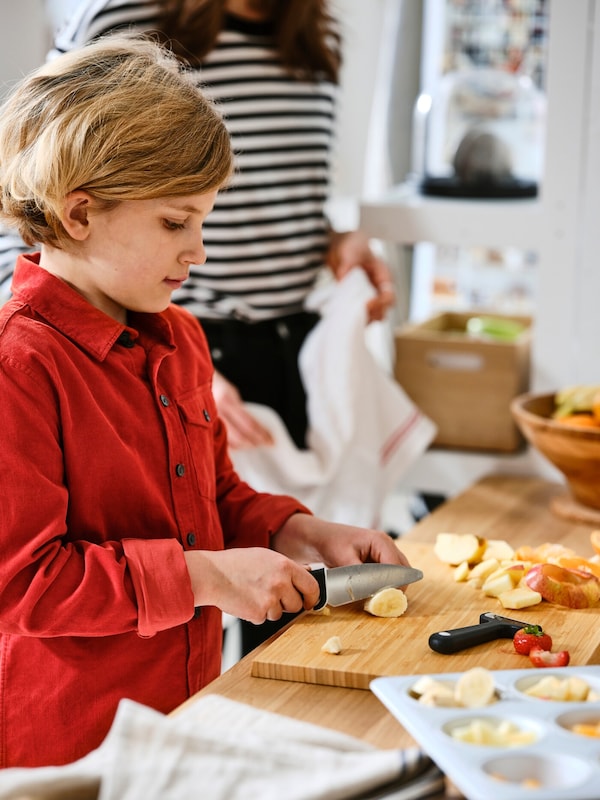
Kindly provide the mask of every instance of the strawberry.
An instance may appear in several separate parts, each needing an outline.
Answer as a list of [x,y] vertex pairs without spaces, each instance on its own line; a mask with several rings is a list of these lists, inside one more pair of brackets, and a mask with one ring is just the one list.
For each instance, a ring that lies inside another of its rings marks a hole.
[[552,640],[550,636],[543,631],[540,625],[528,625],[515,633],[513,639],[514,648],[517,653],[523,655],[529,655],[530,651],[534,647],[549,651],[552,647]]
[[533,647],[529,653],[530,660],[534,667],[563,667],[568,665],[570,660],[570,656],[569,652],[565,650],[556,652],[547,651],[537,647]]

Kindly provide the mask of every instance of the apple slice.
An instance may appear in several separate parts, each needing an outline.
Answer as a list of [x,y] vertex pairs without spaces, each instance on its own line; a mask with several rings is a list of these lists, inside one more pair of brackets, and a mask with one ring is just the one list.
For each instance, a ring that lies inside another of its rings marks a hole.
[[474,565],[469,574],[469,579],[479,579],[484,582],[489,576],[499,568],[499,563],[497,559],[493,558],[487,558]]
[[448,532],[437,533],[436,541],[434,545],[434,552],[440,561],[451,565],[456,566],[465,561],[470,565],[478,563],[481,559],[485,550],[486,542],[484,538],[471,534],[459,534]]
[[494,597],[498,597],[503,593],[512,590],[515,585],[509,571],[504,571],[499,574],[489,577],[483,584],[481,588],[486,596]]
[[499,594],[498,599],[502,606],[507,609],[511,609],[515,610],[529,607],[541,603],[543,598],[541,594],[526,586],[522,587],[520,586]]
[[470,570],[468,562],[463,561],[454,568],[453,577],[456,582],[466,582],[469,576]]
[[546,601],[559,605],[571,608],[588,608],[600,606],[600,579],[593,575],[580,570],[570,569],[549,563],[541,563],[533,566],[526,574],[525,581],[529,588],[540,593]]
[[507,559],[513,559],[515,552],[513,547],[509,543],[504,540],[494,539],[489,539],[487,542],[484,554],[484,559],[495,558],[498,562]]

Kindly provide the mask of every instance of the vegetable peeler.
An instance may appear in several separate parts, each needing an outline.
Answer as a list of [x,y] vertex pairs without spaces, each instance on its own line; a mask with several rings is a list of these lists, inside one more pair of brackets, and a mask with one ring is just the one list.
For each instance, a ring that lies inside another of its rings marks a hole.
[[487,612],[480,615],[479,624],[460,628],[436,632],[429,637],[429,647],[436,652],[444,654],[451,654],[476,645],[502,638],[512,639],[517,631],[526,626],[532,622],[522,622],[498,615],[492,612]]

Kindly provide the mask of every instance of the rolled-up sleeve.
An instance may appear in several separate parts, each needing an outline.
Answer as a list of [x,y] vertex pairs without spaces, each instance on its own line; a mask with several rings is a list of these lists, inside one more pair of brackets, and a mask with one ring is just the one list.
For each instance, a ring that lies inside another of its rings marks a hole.
[[159,631],[187,622],[194,614],[194,600],[187,568],[181,545],[175,540],[155,540],[150,543],[137,539],[124,539],[123,546],[135,593],[138,612],[138,635],[145,637],[153,636]]

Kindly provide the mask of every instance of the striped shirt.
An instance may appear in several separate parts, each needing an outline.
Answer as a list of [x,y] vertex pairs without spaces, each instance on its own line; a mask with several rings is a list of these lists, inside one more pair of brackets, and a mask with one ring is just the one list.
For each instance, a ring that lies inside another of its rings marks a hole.
[[[329,237],[325,206],[329,191],[336,88],[332,83],[299,81],[291,77],[281,64],[267,24],[246,21],[229,15],[215,47],[205,58],[196,72],[200,86],[221,107],[236,156],[236,172],[228,187],[219,193],[213,210],[203,225],[207,263],[193,266],[187,283],[172,298],[200,318],[235,318],[252,321],[275,318],[300,311],[323,266]],[[89,0],[80,4],[56,37],[54,53],[67,51],[108,30],[127,29],[151,30],[155,25],[157,6],[147,0]]]

